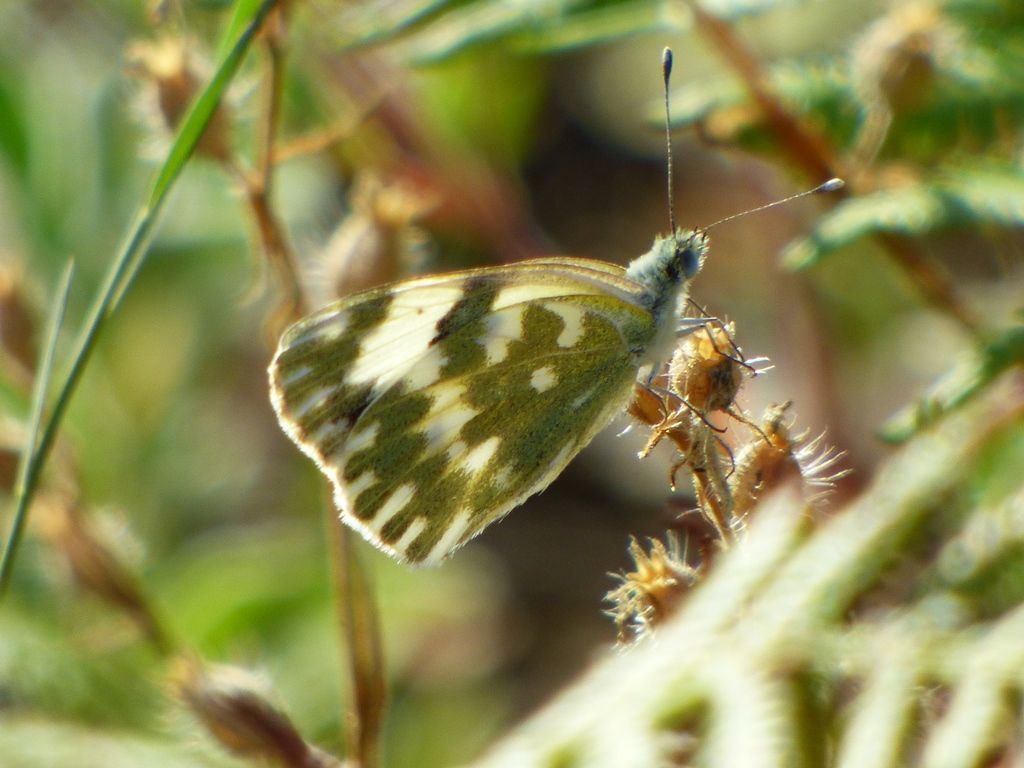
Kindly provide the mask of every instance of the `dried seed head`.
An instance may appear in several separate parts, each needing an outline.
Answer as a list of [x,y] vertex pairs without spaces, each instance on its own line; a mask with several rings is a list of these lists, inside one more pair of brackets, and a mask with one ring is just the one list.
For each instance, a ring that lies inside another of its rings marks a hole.
[[869,26],[856,45],[853,56],[853,71],[855,83],[862,97],[883,99],[887,105],[897,110],[919,104],[930,92],[938,72],[961,47],[961,34],[933,2],[911,2],[896,5],[892,10]]
[[9,494],[13,491],[13,487],[15,483],[20,456],[26,441],[26,430],[23,425],[10,418],[1,418],[0,423],[0,490]]
[[744,370],[755,376],[760,372],[744,359],[741,352],[732,339],[735,329],[733,324],[709,320],[706,326],[688,335],[674,354],[667,373],[655,379],[655,387],[637,385],[627,412],[655,430],[648,444],[640,453],[641,458],[646,457],[657,443],[666,437],[672,439],[686,463],[702,431],[722,432],[707,421],[707,415],[714,411],[726,411],[736,418],[745,419],[734,408],[734,401],[742,382]]
[[309,292],[318,302],[325,303],[350,293],[392,281],[417,271],[427,249],[427,236],[415,223],[435,206],[436,199],[407,185],[396,183],[386,183],[372,173],[363,173],[356,179],[351,196],[351,211],[342,221],[308,271]]
[[145,599],[130,569],[124,565],[123,547],[114,542],[114,537],[86,518],[84,512],[69,495],[58,491],[52,491],[38,497],[33,520],[36,532],[64,557],[69,571],[78,587],[121,609],[138,625],[146,636],[162,653],[171,650],[172,643]]
[[691,469],[699,511],[714,527],[722,544],[727,545],[741,527],[741,520],[734,514],[730,488],[727,479],[733,471],[732,451],[720,436],[725,430],[715,426],[707,416],[714,411],[724,411],[734,419],[749,424],[749,420],[736,406],[734,401],[742,383],[744,371],[756,376],[759,371],[746,361],[732,337],[735,326],[710,319],[702,327],[687,336],[674,355],[667,374],[656,381],[664,383],[660,388],[637,386],[629,411],[633,416],[652,426],[652,435],[639,457],[644,458],[663,438],[672,439],[680,455],[670,470],[670,484],[674,491],[676,473],[684,466]]
[[695,410],[703,414],[728,408],[733,403],[742,382],[743,362],[742,355],[733,341],[735,330],[734,323],[710,323],[686,337],[672,358],[668,376],[668,388],[688,403]]
[[753,508],[759,496],[776,487],[793,474],[799,474],[804,484],[819,489],[818,496],[832,488],[836,480],[848,474],[848,469],[825,475],[842,457],[843,453],[822,445],[824,434],[808,441],[806,431],[794,436],[784,417],[791,403],[787,402],[767,408],[760,427],[760,434],[755,434],[736,456],[736,469],[729,479],[737,517],[742,517]]
[[[201,86],[200,67],[186,49],[184,40],[179,37],[168,36],[155,41],[140,41],[131,45],[126,52],[128,72],[150,87],[140,92],[141,112],[150,124],[157,123],[164,132],[173,132],[186,114]],[[229,116],[223,101],[217,108],[196,148],[196,153],[229,164],[232,158]],[[151,119],[155,115],[160,116],[158,121]]]
[[613,604],[607,613],[614,618],[619,631],[619,642],[637,638],[649,632],[675,610],[683,596],[697,580],[698,572],[687,564],[679,549],[678,539],[671,532],[667,537],[668,544],[656,539],[649,540],[649,550],[645,550],[635,538],[630,538],[629,553],[635,564],[635,571],[612,575],[622,583],[607,594],[605,599]]
[[736,469],[729,479],[737,516],[743,516],[753,508],[759,495],[774,486],[789,472],[798,472],[799,468],[793,455],[795,445],[783,420],[785,412],[792,403],[787,402],[779,406],[773,406],[766,410],[760,429],[762,434],[755,434],[749,442],[741,448],[736,458]]
[[864,113],[851,157],[851,167],[859,173],[867,173],[885,142],[894,116],[915,108],[926,101],[935,90],[935,84],[942,71],[963,71],[964,62],[956,60],[963,57],[962,32],[954,25],[935,3],[926,1],[894,4],[892,11],[872,24],[854,46],[852,58],[852,80]]
[[171,683],[176,693],[220,744],[231,752],[240,756],[305,768],[339,768],[343,764],[335,758],[306,743],[288,717],[270,702],[265,685],[250,673],[235,667],[205,666],[193,661],[181,660],[172,674]]
[[37,352],[35,344],[36,322],[25,293],[24,277],[21,269],[8,263],[0,265],[0,345],[5,356],[14,361],[19,369],[17,373],[27,384],[36,368]]

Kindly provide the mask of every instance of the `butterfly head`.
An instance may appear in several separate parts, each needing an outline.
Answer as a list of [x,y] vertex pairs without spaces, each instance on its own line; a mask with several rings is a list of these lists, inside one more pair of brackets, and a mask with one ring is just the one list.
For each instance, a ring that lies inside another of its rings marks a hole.
[[706,233],[702,230],[693,231],[678,229],[672,236],[658,237],[649,251],[631,262],[627,270],[627,277],[644,286],[653,306],[662,305],[667,298],[672,297],[698,273],[704,262],[708,247]]
[[706,230],[689,231],[678,229],[672,239],[673,251],[672,263],[676,265],[683,280],[690,280],[701,270],[708,250]]

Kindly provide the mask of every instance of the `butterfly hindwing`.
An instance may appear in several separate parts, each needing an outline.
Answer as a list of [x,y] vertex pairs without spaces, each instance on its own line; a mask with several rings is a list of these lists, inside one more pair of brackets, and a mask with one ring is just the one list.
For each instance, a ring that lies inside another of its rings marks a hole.
[[[338,486],[339,506],[357,518],[359,526],[379,544],[415,562],[435,562],[528,497],[546,486],[584,445],[623,407],[636,375],[637,361],[621,330],[592,304],[606,301],[574,298],[512,306],[487,317],[487,325],[522,325],[519,338],[504,338],[508,348],[500,362],[486,363],[486,349],[495,336],[478,337],[477,329],[466,327],[451,336],[447,346],[453,349],[477,348],[475,355],[463,355],[468,368],[437,366],[438,359],[447,359],[444,343],[422,363],[442,373],[434,384],[411,389],[400,381],[365,410],[338,458],[343,474]],[[589,307],[579,309],[584,326],[571,349],[557,345],[565,327],[560,314],[579,302]]]
[[546,487],[572,457],[623,407],[636,375],[639,357],[654,332],[652,316],[638,305],[620,267],[581,260],[547,259],[527,265],[477,270],[404,283],[355,295],[305,319],[286,333],[271,368],[273,403],[288,433],[331,479],[343,518],[389,554],[415,562],[436,562],[529,496]]

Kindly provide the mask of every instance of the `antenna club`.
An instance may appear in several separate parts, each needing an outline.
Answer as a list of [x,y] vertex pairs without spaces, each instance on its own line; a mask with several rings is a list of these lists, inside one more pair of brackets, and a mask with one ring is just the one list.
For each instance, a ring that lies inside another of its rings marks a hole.
[[663,48],[662,61],[663,76],[666,84],[666,86],[670,78],[673,64],[673,54],[671,48],[667,47]]
[[842,179],[837,177],[828,180],[817,187],[811,192],[816,193],[827,193],[842,189],[845,185],[845,181]]

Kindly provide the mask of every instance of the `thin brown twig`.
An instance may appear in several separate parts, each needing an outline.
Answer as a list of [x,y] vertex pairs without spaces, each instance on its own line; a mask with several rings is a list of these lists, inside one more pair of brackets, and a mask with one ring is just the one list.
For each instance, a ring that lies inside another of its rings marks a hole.
[[275,166],[274,147],[279,128],[285,64],[286,15],[280,7],[268,18],[263,37],[268,69],[263,88],[264,104],[258,129],[255,172],[238,171],[257,232],[260,247],[282,286],[282,299],[271,324],[275,329],[309,310],[305,304],[294,256],[284,233],[284,228],[272,206],[273,178]]
[[[355,551],[352,531],[338,521],[331,504],[328,500],[323,506],[325,524],[331,544],[329,555],[336,611],[347,651],[350,704],[344,718],[350,764],[363,768],[375,768],[379,763],[381,729],[386,702],[383,655],[375,595],[366,569]],[[243,174],[248,200],[259,231],[262,248],[280,282],[284,298],[271,319],[271,327],[277,329],[309,311],[309,302],[301,283],[295,261],[271,202],[272,179],[277,163],[289,155],[276,148],[285,62],[285,17],[280,13],[269,22],[265,39],[269,68],[256,174]],[[354,117],[321,136],[321,146],[326,148],[350,133],[356,125],[383,102],[385,93]]]
[[351,136],[356,129],[385,103],[393,91],[393,87],[383,89],[366,103],[361,105],[358,111],[351,115],[347,115],[321,131],[296,138],[276,146],[273,151],[273,163],[276,165],[299,157],[303,157],[327,151]]
[[[347,642],[351,702],[344,722],[348,757],[353,765],[359,768],[376,768],[380,763],[380,737],[386,705],[387,691],[384,676],[384,664],[378,614],[372,586],[365,567],[356,550],[353,532],[329,512],[324,516],[332,551],[330,560],[337,604],[337,614],[341,631]],[[325,511],[332,509],[329,500],[324,506]]]
[[687,0],[697,27],[717,48],[722,56],[734,69],[763,113],[777,139],[787,154],[809,173],[813,179],[824,180],[842,175],[837,170],[839,163],[825,138],[804,125],[782,104],[766,79],[760,62],[735,32],[732,26],[706,11],[694,0]]

